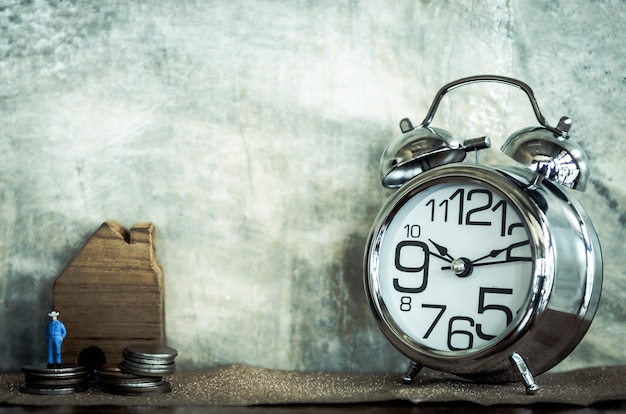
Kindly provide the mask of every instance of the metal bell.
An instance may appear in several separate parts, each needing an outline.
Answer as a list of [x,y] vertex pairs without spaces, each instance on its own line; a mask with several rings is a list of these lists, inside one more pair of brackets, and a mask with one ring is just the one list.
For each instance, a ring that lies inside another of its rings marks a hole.
[[590,178],[588,159],[583,149],[569,137],[568,133],[571,126],[571,119],[563,117],[555,129],[548,129],[544,127],[529,127],[513,133],[500,149],[508,156],[535,172],[535,181],[532,185],[538,185],[545,179],[579,191],[584,191]]
[[490,142],[488,138],[484,137],[465,141],[461,143],[448,132],[442,129],[428,126],[413,127],[408,119],[403,119],[400,123],[401,129],[405,134],[395,141],[391,142],[383,152],[380,162],[381,181],[384,187],[391,188],[397,188],[410,179],[423,172],[435,167],[464,160],[468,151],[490,147]]
[[452,162],[462,161],[465,157],[465,152],[460,148],[460,144],[448,132],[438,128],[427,127],[414,129],[388,145],[382,155],[380,163],[381,180],[383,185],[388,188],[396,188],[420,173],[436,166]]

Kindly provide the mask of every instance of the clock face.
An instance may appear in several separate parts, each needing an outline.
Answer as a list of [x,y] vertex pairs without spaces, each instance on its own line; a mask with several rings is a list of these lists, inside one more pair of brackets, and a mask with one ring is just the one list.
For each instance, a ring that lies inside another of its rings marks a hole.
[[518,325],[528,309],[533,283],[534,260],[528,228],[517,208],[506,195],[485,182],[463,178],[448,178],[423,185],[392,210],[378,231],[379,244],[376,249],[377,257],[370,280],[385,318],[394,326],[394,331],[410,343],[439,354],[466,354],[484,349],[498,342]]

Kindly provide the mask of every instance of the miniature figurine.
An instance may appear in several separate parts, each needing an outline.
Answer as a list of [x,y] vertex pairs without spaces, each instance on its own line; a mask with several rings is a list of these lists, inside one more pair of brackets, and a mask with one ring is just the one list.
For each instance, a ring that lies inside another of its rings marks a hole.
[[61,366],[61,346],[66,334],[66,329],[63,323],[59,319],[58,321],[59,312],[53,310],[47,314],[51,319],[48,323],[46,331],[46,339],[48,347],[48,366],[49,368]]

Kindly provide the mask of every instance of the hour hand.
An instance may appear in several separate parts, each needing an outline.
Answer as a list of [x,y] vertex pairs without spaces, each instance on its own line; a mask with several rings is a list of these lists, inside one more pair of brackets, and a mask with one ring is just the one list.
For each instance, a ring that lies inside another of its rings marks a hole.
[[[489,254],[474,260],[472,262],[475,266],[479,266],[483,265],[517,261],[525,261],[530,260],[530,258],[524,257],[518,257],[513,255],[512,251],[516,248],[524,246],[530,244],[530,240],[525,240],[527,241],[517,242],[512,244],[502,249],[498,249],[492,250]],[[485,259],[490,258],[495,258],[504,252],[506,252],[506,256],[505,260],[496,262],[482,263],[476,263]]]
[[428,239],[431,244],[435,247],[439,254],[436,254],[431,251],[429,251],[430,254],[447,262],[450,263],[455,260],[448,252],[447,248],[436,243],[431,239]]
[[[515,256],[513,253],[513,249],[527,245],[531,242],[527,240],[524,241],[513,243],[506,247],[501,249],[494,249],[488,254],[479,258],[472,260],[462,257],[458,259],[449,260],[445,257],[438,256],[434,253],[430,253],[449,262],[452,265],[442,267],[441,270],[453,270],[457,276],[464,277],[469,276],[472,272],[474,267],[497,265],[514,262],[527,261],[532,261],[532,257]],[[494,259],[499,256],[506,251],[506,258],[494,261],[482,261],[489,258]],[[446,255],[448,251],[443,248]],[[430,240],[436,247],[437,248],[436,244]]]

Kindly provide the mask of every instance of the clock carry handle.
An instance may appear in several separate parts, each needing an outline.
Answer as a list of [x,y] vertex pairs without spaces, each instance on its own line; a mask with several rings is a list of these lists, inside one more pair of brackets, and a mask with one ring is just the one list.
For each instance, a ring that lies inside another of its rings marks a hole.
[[548,125],[542,113],[534,96],[532,89],[525,83],[516,79],[497,75],[480,75],[463,78],[449,83],[441,88],[436,95],[426,116],[420,126],[423,127],[428,127],[433,119],[443,96],[450,91],[464,85],[482,82],[492,82],[501,83],[517,87],[526,93],[529,99],[535,115],[540,125],[556,134],[566,138],[572,122],[567,117],[563,117],[556,128]]
[[398,187],[414,176],[432,167],[463,160],[467,151],[482,149],[490,146],[489,140],[485,138],[464,141],[459,147],[455,142],[452,135],[440,129],[429,126],[443,97],[449,91],[464,85],[481,82],[491,82],[507,84],[521,89],[528,97],[540,126],[529,127],[515,132],[507,138],[501,149],[508,156],[535,172],[535,177],[530,187],[536,188],[545,179],[572,189],[584,191],[589,181],[590,174],[587,155],[581,147],[568,136],[572,123],[570,117],[562,116],[556,127],[548,125],[540,110],[531,88],[525,83],[516,79],[495,75],[479,75],[463,78],[446,84],[437,93],[426,116],[416,129],[407,118],[400,121],[400,128],[404,135],[386,148],[381,159],[380,168],[383,185],[390,188]]

